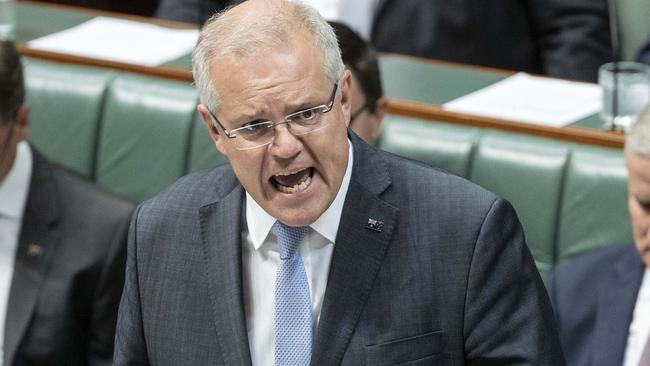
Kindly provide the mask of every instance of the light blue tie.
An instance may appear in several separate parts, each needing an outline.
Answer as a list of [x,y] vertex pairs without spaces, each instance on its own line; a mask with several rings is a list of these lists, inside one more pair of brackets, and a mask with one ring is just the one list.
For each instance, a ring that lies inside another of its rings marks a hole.
[[299,251],[299,245],[307,233],[308,227],[290,227],[277,221],[272,228],[278,239],[280,256],[281,261],[277,272],[275,296],[275,366],[292,366],[309,365],[311,357],[312,345],[312,306],[309,286],[306,274]]

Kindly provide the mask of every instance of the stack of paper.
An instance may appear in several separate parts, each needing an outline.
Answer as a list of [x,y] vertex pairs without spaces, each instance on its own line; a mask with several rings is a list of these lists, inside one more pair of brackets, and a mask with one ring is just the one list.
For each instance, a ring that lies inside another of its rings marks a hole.
[[192,51],[197,41],[199,33],[196,29],[183,30],[173,29],[150,24],[113,18],[98,17],[74,27],[28,42],[28,46],[35,49],[134,64],[140,64],[150,66],[156,66],[178,58]]
[[577,121],[600,111],[602,103],[602,92],[598,84],[593,84],[532,76],[524,73],[519,73],[487,87],[442,105],[445,110],[515,121],[519,121],[556,127],[561,127]]

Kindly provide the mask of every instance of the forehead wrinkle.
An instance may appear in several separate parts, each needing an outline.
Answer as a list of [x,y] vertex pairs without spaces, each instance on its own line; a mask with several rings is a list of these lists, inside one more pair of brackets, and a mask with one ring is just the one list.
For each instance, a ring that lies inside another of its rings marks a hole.
[[[327,102],[325,98],[329,97],[331,89],[320,85],[326,85],[330,83],[318,82],[312,72],[294,76],[288,75],[284,80],[274,75],[269,75],[265,77],[245,80],[239,82],[223,83],[228,95],[222,94],[223,98],[222,105],[224,114],[231,116],[231,120],[249,118],[262,118],[266,119],[279,118],[294,112],[299,108]],[[330,81],[325,75],[320,79]],[[236,115],[231,112],[237,110]]]

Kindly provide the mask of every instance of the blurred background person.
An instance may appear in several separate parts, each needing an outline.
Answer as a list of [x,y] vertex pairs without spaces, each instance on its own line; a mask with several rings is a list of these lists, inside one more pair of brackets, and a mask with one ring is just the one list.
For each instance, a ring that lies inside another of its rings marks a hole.
[[561,264],[557,267],[549,287],[550,296],[558,319],[560,335],[568,365],[608,365],[641,366],[650,365],[650,287],[650,106],[640,116],[627,139],[625,147],[629,192],[628,203],[633,232],[634,244],[598,249]]
[[388,106],[388,102],[383,96],[380,74],[376,51],[370,43],[364,40],[348,26],[340,22],[330,21],[330,25],[334,28],[341,49],[343,62],[352,73],[352,79],[351,92],[352,96],[351,107],[350,126],[354,132],[371,145],[376,145],[381,135],[381,123]]
[[117,311],[123,285],[126,254],[126,236],[133,206],[103,192],[79,176],[47,160],[26,141],[29,135],[29,111],[24,102],[25,94],[20,57],[14,44],[8,41],[0,41],[0,360],[2,365],[111,365]]
[[[370,39],[379,51],[396,53],[471,64],[536,73],[557,77],[596,82],[598,67],[612,59],[612,55],[607,4],[606,0],[564,0],[560,1],[478,0],[459,1],[441,0],[410,0],[406,1],[390,0],[308,0],[304,2],[316,7],[325,18],[346,23],[366,39]],[[156,15],[161,18],[203,24],[211,14],[244,0],[161,0]]]

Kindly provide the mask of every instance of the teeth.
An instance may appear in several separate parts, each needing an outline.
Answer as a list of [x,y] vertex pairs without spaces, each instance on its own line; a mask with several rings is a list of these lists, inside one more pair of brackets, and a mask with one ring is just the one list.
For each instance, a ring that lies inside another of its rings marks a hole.
[[289,172],[283,172],[275,174],[275,176],[286,176],[295,174],[305,169],[300,169],[298,170],[297,170]]
[[292,187],[287,187],[277,183],[277,188],[284,193],[296,193],[304,190],[308,187],[311,182],[311,177],[308,176],[304,181],[299,184]]

